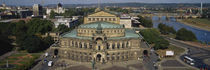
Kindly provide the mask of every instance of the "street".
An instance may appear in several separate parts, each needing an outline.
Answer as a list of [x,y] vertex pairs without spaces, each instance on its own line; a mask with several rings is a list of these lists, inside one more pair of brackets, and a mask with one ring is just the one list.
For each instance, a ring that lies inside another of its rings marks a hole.
[[[57,61],[59,59],[57,58],[53,58],[53,53],[52,52],[48,52],[49,55],[47,57],[43,56],[40,57],[42,57],[40,62],[32,69],[30,70],[50,70],[51,67],[48,66],[48,62],[51,61],[53,61],[53,63]],[[47,62],[44,61],[45,59],[46,61]],[[45,54],[45,53],[44,52],[44,54]]]
[[[144,56],[143,58],[143,62],[144,66],[148,69],[146,70],[156,70],[154,65],[157,61],[158,60],[158,56],[156,55],[154,51],[147,50],[150,51],[151,55],[150,53],[149,56]],[[148,46],[145,42],[141,42],[141,45],[144,46]]]
[[210,51],[209,51],[205,49],[201,48],[186,44],[182,43],[177,40],[172,39],[168,38],[165,37],[165,39],[169,41],[171,43],[177,46],[184,47],[184,48],[188,48],[188,53],[184,55],[183,54],[180,58],[183,62],[184,56],[188,56],[195,60],[195,64],[194,67],[196,67],[200,69],[201,67],[208,66],[208,70],[210,69],[210,67],[209,69],[210,65],[205,64],[203,60],[210,58]]

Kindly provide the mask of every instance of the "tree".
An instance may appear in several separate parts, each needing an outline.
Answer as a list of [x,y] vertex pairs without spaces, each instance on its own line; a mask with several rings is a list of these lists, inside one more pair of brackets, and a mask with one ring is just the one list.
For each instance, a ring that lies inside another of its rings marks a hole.
[[167,49],[169,44],[169,42],[161,37],[160,36],[160,32],[156,29],[144,29],[146,30],[141,30],[140,33],[149,44],[155,44],[154,48],[155,50],[162,49]]
[[158,39],[160,35],[160,32],[156,29],[144,29],[146,30],[141,30],[140,33],[144,38],[147,42],[151,44],[156,42]]
[[0,51],[0,55],[2,55],[12,50],[13,48],[13,46],[11,44],[11,40],[6,36],[0,32],[0,49],[1,47]]
[[168,26],[164,24],[160,23],[158,26],[159,31],[160,29],[161,34],[171,34],[169,33],[175,34],[176,32],[173,27]]
[[34,35],[32,36],[25,37],[27,38],[25,39],[22,46],[20,46],[24,48],[23,49],[28,51],[30,53],[38,52],[44,50],[43,46],[44,48],[42,40],[38,37]]
[[60,24],[56,30],[57,32],[61,32],[62,33],[70,31],[70,30],[66,25],[62,24],[61,25]]
[[141,24],[142,26],[151,28],[152,26],[153,28],[153,24],[151,19],[146,19],[139,15],[138,14],[139,19],[138,20]]
[[167,49],[169,45],[169,42],[166,40],[162,38],[159,38],[157,42],[155,44],[154,48],[155,50],[162,49]]
[[51,10],[50,14],[50,18],[52,19],[56,18],[54,17],[58,15],[59,14],[55,13],[55,11]]
[[51,21],[47,20],[35,19],[33,19],[29,21],[27,25],[28,26],[28,30],[27,33],[33,35],[34,34],[38,34],[36,33],[41,34],[45,34],[47,32],[51,31],[53,27],[53,23]]
[[196,41],[197,39],[194,33],[193,32],[188,30],[184,28],[181,28],[181,30],[180,28],[176,34],[176,39],[187,41]]
[[50,47],[54,42],[52,37],[50,36],[46,36],[48,37],[44,37],[42,40],[44,43],[44,47],[45,45],[44,49],[46,49]]

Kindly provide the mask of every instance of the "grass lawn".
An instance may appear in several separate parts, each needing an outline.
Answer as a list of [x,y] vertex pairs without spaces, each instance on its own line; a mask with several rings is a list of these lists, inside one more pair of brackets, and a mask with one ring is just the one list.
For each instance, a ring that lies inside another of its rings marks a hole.
[[177,20],[184,23],[188,25],[190,25],[194,27],[196,27],[202,29],[209,30],[210,32],[210,19],[205,19],[196,18],[192,19],[183,19]]
[[185,51],[183,48],[177,47],[173,45],[171,45],[167,48],[169,49],[162,50],[158,50],[156,51],[159,55],[160,56],[165,56],[167,50],[174,51],[175,55],[176,56],[170,57],[168,58],[173,58],[178,55],[179,55]]
[[35,59],[39,58],[39,56],[43,53],[27,53],[19,52],[21,53],[17,53],[10,56],[5,59],[0,61],[0,66],[3,65],[5,65],[8,59],[8,63],[15,66],[16,67],[11,70],[15,70],[25,70],[23,69],[28,67],[26,66],[29,66],[33,63]]

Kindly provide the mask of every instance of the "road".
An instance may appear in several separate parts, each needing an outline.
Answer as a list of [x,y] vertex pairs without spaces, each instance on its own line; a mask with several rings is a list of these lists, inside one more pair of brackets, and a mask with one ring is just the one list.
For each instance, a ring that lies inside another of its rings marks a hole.
[[172,39],[165,37],[163,37],[171,43],[177,46],[183,47],[184,48],[188,48],[188,50],[189,50],[187,54],[181,56],[180,58],[183,62],[183,57],[186,56],[188,56],[195,60],[195,65],[192,66],[199,68],[200,69],[202,67],[207,66],[209,67],[207,67],[208,69],[209,70],[210,70],[210,65],[205,64],[203,61],[204,60],[208,58],[210,58],[210,51],[205,49],[190,45],[177,41],[179,40]]
[[[146,69],[149,70],[156,70],[154,65],[157,61],[158,60],[158,56],[156,55],[154,51],[151,51],[149,50],[151,54],[148,55],[150,56],[144,56],[143,59],[143,63]],[[147,42],[141,42],[141,46],[150,46],[145,43]]]
[[[48,61],[51,61],[55,62],[59,59],[57,58],[53,58],[52,56],[53,52],[51,51],[48,52],[49,54],[48,58],[47,56],[46,58],[43,54],[40,59],[41,61],[32,69],[30,70],[49,70],[51,68],[49,67],[48,66]],[[47,60],[47,62],[44,62],[44,60]],[[45,53],[44,52],[44,54],[45,54]]]

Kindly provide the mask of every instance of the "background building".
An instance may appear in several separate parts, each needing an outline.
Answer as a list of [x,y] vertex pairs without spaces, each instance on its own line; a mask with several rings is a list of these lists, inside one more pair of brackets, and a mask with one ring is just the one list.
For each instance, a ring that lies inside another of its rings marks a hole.
[[108,22],[120,24],[120,18],[117,16],[113,14],[103,11],[100,11],[89,15],[85,17],[84,18],[84,24],[95,22],[100,21]]
[[132,26],[132,21],[130,16],[128,15],[124,15],[126,14],[122,15],[121,14],[120,20],[120,24],[125,26],[125,28],[131,28]]
[[57,18],[57,19],[54,23],[56,29],[59,25],[63,24],[70,28],[75,26],[79,24],[77,24],[78,20],[78,19],[69,18],[65,18],[62,16],[58,17]]
[[49,8],[48,7],[46,11],[47,15],[50,15],[51,11],[55,11],[54,12],[59,14],[64,13],[65,13],[66,9],[64,8],[63,7],[61,3],[59,3],[58,2],[57,7],[56,9],[51,9]]
[[33,16],[42,16],[43,14],[43,9],[41,5],[39,4],[34,4],[33,7]]
[[21,18],[25,18],[29,16],[32,16],[33,15],[33,11],[27,10],[18,10],[19,17]]

